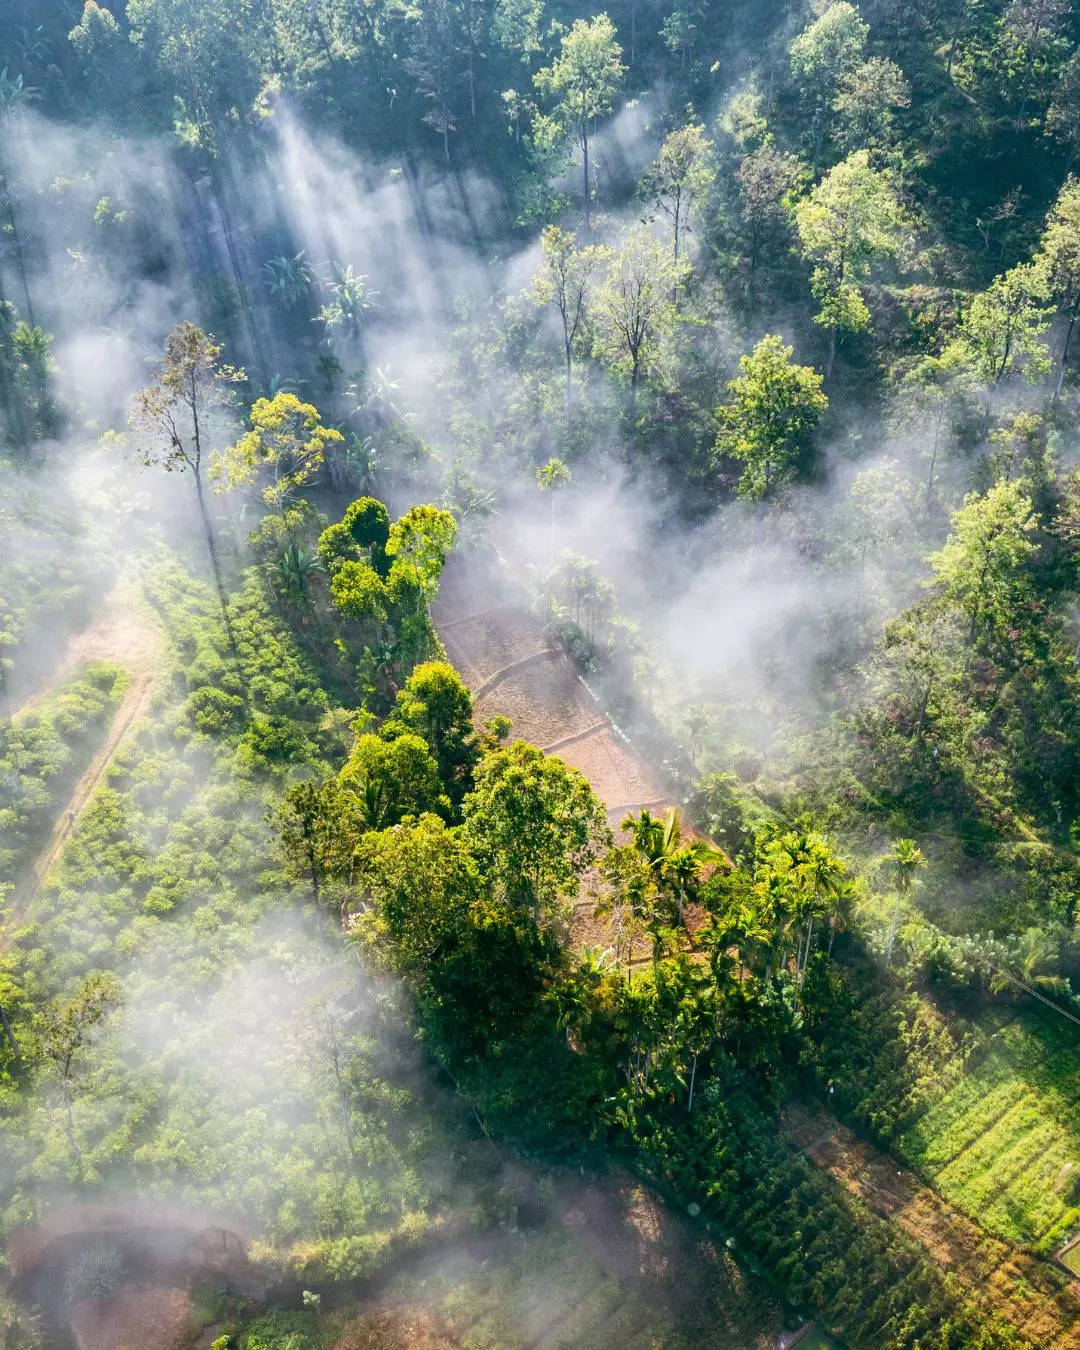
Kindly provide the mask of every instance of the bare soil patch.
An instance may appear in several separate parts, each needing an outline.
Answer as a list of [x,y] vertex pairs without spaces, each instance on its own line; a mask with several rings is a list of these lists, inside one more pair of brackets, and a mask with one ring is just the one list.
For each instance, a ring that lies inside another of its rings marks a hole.
[[545,645],[537,624],[527,614],[504,607],[455,624],[450,624],[439,632],[448,654],[467,683],[473,687],[479,687],[499,670]]
[[132,1284],[106,1300],[86,1300],[72,1306],[69,1312],[69,1321],[78,1350],[182,1350],[190,1345],[197,1326],[195,1311],[187,1291],[183,1288],[147,1282]]

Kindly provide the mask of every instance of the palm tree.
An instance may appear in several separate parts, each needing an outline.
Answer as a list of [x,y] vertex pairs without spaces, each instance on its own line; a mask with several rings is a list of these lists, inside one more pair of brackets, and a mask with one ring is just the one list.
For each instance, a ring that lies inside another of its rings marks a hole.
[[375,307],[378,293],[369,286],[367,276],[355,273],[351,265],[345,266],[332,262],[330,266],[332,280],[328,283],[332,299],[330,304],[322,307],[317,318],[329,331],[340,326],[350,338],[358,336],[364,315]]
[[267,275],[269,292],[286,307],[293,307],[307,296],[314,281],[314,272],[306,257],[306,251],[302,250],[292,256],[280,255],[271,258],[262,266]]
[[[1050,974],[1040,968],[1056,963],[1058,956],[1057,946],[1048,935],[1036,927],[1026,929],[1020,939],[1016,954],[1019,960],[1020,983],[1029,986],[1037,986],[1051,990],[1058,990],[1064,987],[1065,983],[1060,976]],[[990,981],[991,991],[1001,993],[1017,982],[997,966],[991,966],[994,972]]]
[[545,618],[550,614],[551,602],[551,592],[550,581],[554,565],[556,491],[571,481],[570,472],[563,459],[553,457],[536,471],[536,482],[540,490],[550,494],[550,522],[549,535],[548,578],[546,591]]
[[695,840],[683,845],[680,812],[673,806],[662,821],[644,808],[637,817],[630,815],[622,823],[622,828],[631,832],[633,848],[650,869],[659,891],[674,903],[678,927],[685,929],[685,905],[696,899],[704,868],[710,863],[727,862],[726,855],[705,840]]
[[913,840],[902,838],[893,843],[887,862],[894,879],[895,901],[893,916],[886,948],[886,970],[890,966],[894,943],[899,920],[902,899],[910,893],[914,882],[914,874],[920,868],[926,865],[926,859]]
[[309,583],[314,575],[325,570],[324,564],[314,551],[301,548],[295,543],[288,546],[277,558],[276,565],[281,592],[305,603],[308,595]]

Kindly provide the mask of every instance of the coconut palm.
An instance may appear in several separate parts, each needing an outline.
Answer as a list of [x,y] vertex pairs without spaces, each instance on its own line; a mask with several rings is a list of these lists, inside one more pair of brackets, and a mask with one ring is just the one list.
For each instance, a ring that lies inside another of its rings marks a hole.
[[301,548],[297,544],[292,544],[277,556],[276,568],[279,585],[282,592],[302,603],[307,599],[310,582],[314,575],[325,570],[324,564],[314,551]]
[[886,948],[886,969],[889,968],[899,921],[901,902],[911,891],[916,871],[926,865],[926,859],[913,840],[902,838],[894,842],[887,858],[887,866],[893,877],[895,897],[894,911]]
[[556,491],[571,482],[571,474],[565,462],[561,458],[554,457],[536,470],[536,480],[539,490],[550,493],[550,512],[548,570],[548,582],[545,603],[545,614],[549,614],[551,607],[551,595],[550,580],[554,567]]
[[[1051,974],[1042,968],[1056,963],[1058,956],[1057,946],[1047,934],[1034,926],[1026,930],[1019,939],[1016,954],[1019,964],[1020,980],[1023,984],[1051,990],[1058,990],[1068,986],[1060,976]],[[995,967],[990,982],[991,991],[1001,994],[1015,984],[1006,972]]]

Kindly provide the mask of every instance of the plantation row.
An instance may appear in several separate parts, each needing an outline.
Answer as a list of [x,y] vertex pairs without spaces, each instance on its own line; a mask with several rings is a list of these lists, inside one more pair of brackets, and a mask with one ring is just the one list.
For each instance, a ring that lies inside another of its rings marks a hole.
[[945,1018],[925,995],[891,989],[877,993],[864,975],[852,973],[848,1007],[825,1017],[815,1030],[815,1046],[810,1061],[820,1089],[832,1089],[829,1101],[933,1185],[946,1199],[996,1235],[1046,1256],[1080,1228],[1080,1085],[1068,1023],[1056,1026],[1051,1013],[987,1008],[974,1019],[952,1012]]

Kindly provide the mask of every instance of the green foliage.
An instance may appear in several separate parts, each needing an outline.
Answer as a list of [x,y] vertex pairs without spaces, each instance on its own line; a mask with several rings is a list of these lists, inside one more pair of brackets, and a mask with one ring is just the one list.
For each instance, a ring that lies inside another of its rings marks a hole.
[[72,680],[67,681],[31,711],[0,727],[0,860],[4,874],[13,884],[47,836],[77,775],[89,761],[123,693],[127,678],[116,666],[93,662]]
[[475,767],[473,789],[464,801],[464,830],[490,877],[514,909],[534,917],[552,916],[576,889],[579,878],[611,836],[603,809],[586,780],[576,771],[521,740],[508,747],[489,750]]
[[809,437],[829,402],[821,390],[822,379],[812,368],[792,364],[793,349],[775,335],[765,335],[751,353],[740,358],[740,375],[727,384],[731,401],[719,409],[718,450],[746,463],[739,485],[740,494],[752,498],[766,497],[797,468],[808,447]]

